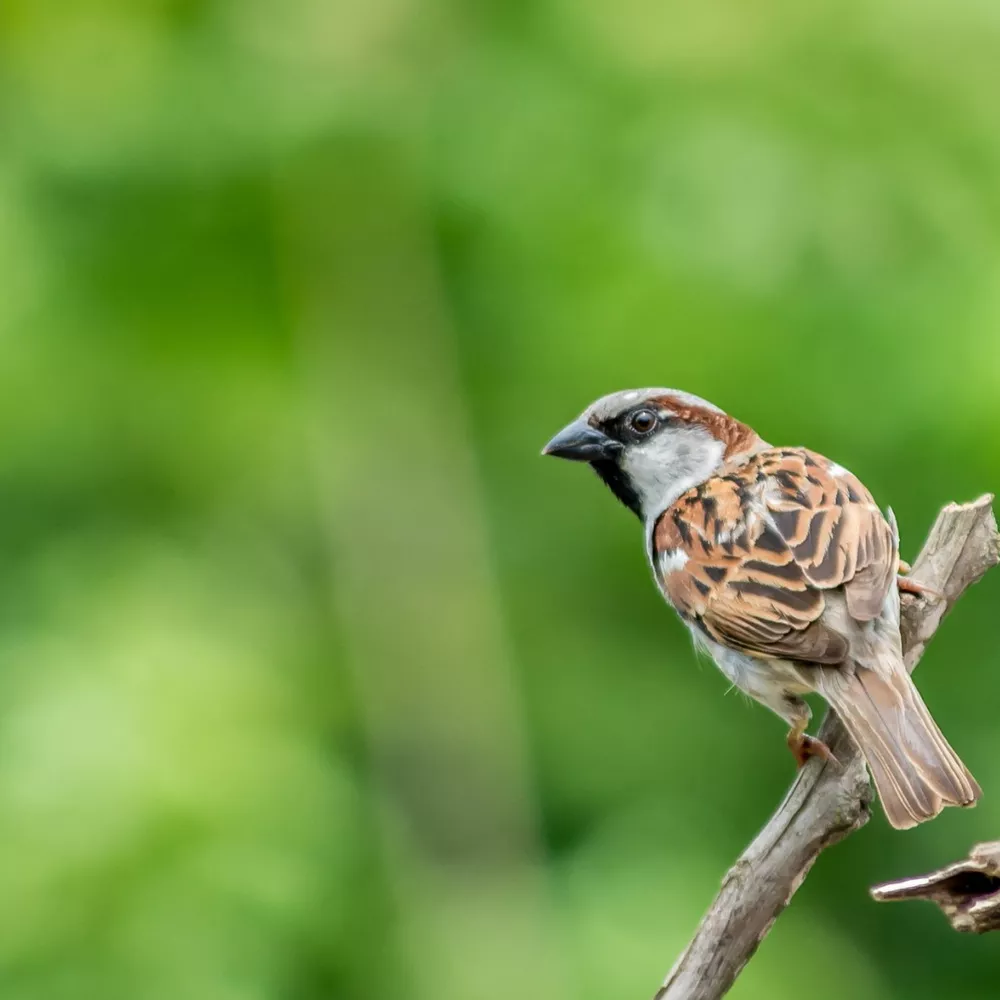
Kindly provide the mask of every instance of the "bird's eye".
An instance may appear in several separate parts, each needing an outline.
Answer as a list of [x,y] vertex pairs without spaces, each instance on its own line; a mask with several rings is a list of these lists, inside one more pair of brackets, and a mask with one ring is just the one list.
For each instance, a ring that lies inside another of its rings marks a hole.
[[633,413],[629,419],[629,426],[635,433],[643,435],[649,433],[656,426],[657,420],[656,415],[651,411],[647,409],[643,409]]

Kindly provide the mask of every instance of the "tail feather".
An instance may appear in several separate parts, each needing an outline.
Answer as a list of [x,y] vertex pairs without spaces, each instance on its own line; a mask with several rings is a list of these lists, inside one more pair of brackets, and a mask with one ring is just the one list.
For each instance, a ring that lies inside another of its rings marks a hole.
[[934,817],[947,805],[972,806],[981,795],[980,787],[938,728],[911,679],[901,664],[886,675],[856,664],[817,670],[816,688],[833,707],[865,757],[889,822],[896,828],[905,829]]

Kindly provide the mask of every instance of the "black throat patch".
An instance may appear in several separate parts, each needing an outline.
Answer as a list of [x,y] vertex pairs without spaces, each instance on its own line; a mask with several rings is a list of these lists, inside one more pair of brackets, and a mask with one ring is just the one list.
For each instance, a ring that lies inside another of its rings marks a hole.
[[618,499],[638,517],[643,519],[639,497],[633,488],[628,478],[615,460],[603,459],[589,463]]

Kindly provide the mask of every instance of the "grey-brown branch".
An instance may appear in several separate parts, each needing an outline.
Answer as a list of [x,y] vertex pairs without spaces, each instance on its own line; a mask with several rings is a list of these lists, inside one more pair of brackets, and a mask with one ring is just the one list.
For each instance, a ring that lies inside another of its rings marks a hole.
[[[819,854],[864,825],[870,816],[871,791],[864,761],[834,713],[828,711],[818,735],[831,748],[840,766],[814,758],[800,771],[775,813],[726,875],[719,892],[682,955],[653,1000],[715,1000],[726,993],[808,873]],[[985,495],[972,503],[947,505],[940,513],[909,576],[940,598],[902,596],[901,630],[906,664],[911,673],[942,620],[963,592],[1000,561],[997,528],[992,509],[993,495]]]
[[938,904],[956,931],[977,934],[1000,930],[1000,841],[977,844],[970,851],[968,857],[927,874],[889,882],[872,888],[871,895],[879,902],[913,899],[926,899]]

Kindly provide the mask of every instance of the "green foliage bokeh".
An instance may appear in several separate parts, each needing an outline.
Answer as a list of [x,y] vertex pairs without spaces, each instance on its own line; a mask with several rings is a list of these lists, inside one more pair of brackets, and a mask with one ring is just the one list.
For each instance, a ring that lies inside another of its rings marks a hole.
[[[1000,470],[1000,17],[990,4],[939,0],[788,3],[561,0],[85,0],[69,5],[10,0],[0,10],[0,979],[4,1000],[509,1000],[628,1000],[653,994],[732,860],[774,807],[793,772],[780,722],[738,696],[696,655],[650,583],[638,526],[586,470],[539,459],[540,445],[595,396],[626,386],[673,385],[712,398],[776,443],[809,445],[853,469],[897,515],[911,557],[941,504],[995,488]],[[935,866],[1000,833],[995,688],[997,579],[966,598],[931,648],[918,680],[933,711],[986,790],[982,806],[901,835],[881,818],[821,860],[731,994],[742,1000],[995,997],[996,942],[955,936],[930,906],[876,907],[869,884]]]

